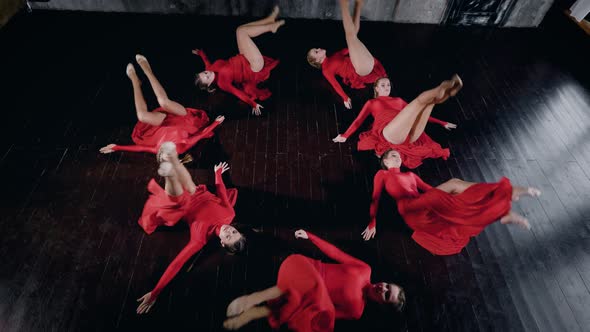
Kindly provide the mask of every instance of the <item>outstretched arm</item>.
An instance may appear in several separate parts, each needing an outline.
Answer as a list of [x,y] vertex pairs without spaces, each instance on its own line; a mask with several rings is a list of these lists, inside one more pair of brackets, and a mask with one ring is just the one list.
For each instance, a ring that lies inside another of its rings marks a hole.
[[241,90],[237,88],[229,81],[218,73],[218,81],[217,83],[219,88],[234,95],[235,96],[252,107],[252,108],[256,108],[257,104],[254,99],[250,98],[246,93]]
[[349,101],[350,99],[344,91],[341,86],[336,79],[335,76],[334,72],[329,68],[322,68],[322,72],[324,76],[342,99],[345,102]]
[[111,153],[115,151],[141,152],[157,153],[157,151],[156,147],[143,146],[139,145],[122,145],[110,144],[100,149],[101,154],[102,153]]
[[376,227],[376,216],[378,211],[379,203],[384,184],[385,175],[384,172],[378,171],[374,178],[374,186],[373,190],[371,203],[370,208],[370,220],[368,228],[372,229]]
[[188,146],[191,147],[193,146],[201,140],[207,138],[212,137],[213,135],[213,130],[219,126],[224,120],[225,118],[222,116],[218,116],[214,121],[197,134],[188,138],[187,141]]
[[232,206],[227,196],[227,191],[223,181],[222,174],[228,170],[229,170],[229,166],[225,161],[214,166],[215,178],[216,191],[217,195],[222,201],[222,203],[228,207]]
[[209,68],[211,65],[211,64],[208,58],[204,52],[203,50],[195,49],[191,52],[194,54],[200,56],[205,65],[205,68]]
[[342,136],[345,138],[348,138],[358,129],[371,113],[371,106],[369,106],[374,104],[369,101],[367,102],[366,102],[362,109],[356,118],[346,131]]
[[309,232],[303,230],[299,230],[294,234],[298,238],[309,239],[315,245],[327,256],[332,259],[340,263],[346,264],[361,265],[368,265],[363,261],[349,255],[338,248],[332,244],[324,240]]

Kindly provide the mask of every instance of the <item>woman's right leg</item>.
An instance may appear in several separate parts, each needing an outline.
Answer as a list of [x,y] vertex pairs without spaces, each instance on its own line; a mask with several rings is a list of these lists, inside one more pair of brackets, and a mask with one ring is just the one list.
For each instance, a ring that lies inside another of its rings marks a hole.
[[159,164],[158,174],[165,178],[165,189],[166,193],[170,196],[179,196],[183,194],[183,187],[179,180],[176,172],[172,163],[167,161],[164,161]]
[[264,60],[260,51],[252,39],[253,38],[267,32],[275,32],[280,26],[284,24],[283,20],[280,21],[261,25],[251,25],[257,22],[254,22],[240,26],[236,30],[236,36],[239,53],[247,59],[253,72],[259,72],[264,66]]
[[277,298],[282,295],[281,290],[276,286],[269,288],[262,291],[252,293],[248,295],[242,296],[232,301],[228,306],[226,314],[229,317],[235,316],[240,314],[261,303]]
[[249,309],[243,313],[237,316],[228,319],[224,321],[223,325],[225,329],[230,330],[235,330],[239,329],[247,324],[252,321],[267,317],[268,317],[271,312],[267,306],[261,306],[255,307]]
[[162,123],[166,116],[166,115],[159,112],[149,112],[141,89],[141,83],[138,77],[132,64],[127,64],[126,74],[130,79],[132,83],[134,95],[134,100],[137,117],[140,122],[152,125],[153,126],[158,126]]
[[163,109],[169,113],[181,116],[187,115],[186,109],[180,104],[176,102],[169,99],[166,92],[160,83],[155,76],[152,70],[150,65],[144,55],[136,55],[136,60],[140,66],[143,70],[148,79],[157,98],[159,104]]
[[417,138],[421,135],[426,125],[417,128],[417,123],[423,121],[427,122],[434,105],[445,99],[445,96],[449,94],[453,87],[453,81],[444,81],[436,88],[423,92],[415,99],[407,105],[389,122],[383,130],[383,135],[391,144],[403,144],[411,131]]
[[192,179],[190,174],[186,168],[181,162],[178,157],[175,145],[171,142],[164,142],[160,147],[158,154],[158,160],[163,163],[164,162],[169,162],[172,168],[172,172],[174,173],[179,185],[190,194],[193,194],[196,190],[196,185]]
[[362,42],[358,39],[357,34],[358,30],[360,27],[360,9],[363,2],[357,1],[355,4],[355,17],[359,15],[359,26],[355,25],[349,11],[348,0],[340,0],[340,4],[342,16],[342,20],[345,33],[345,36],[349,52],[350,59],[356,73],[361,76],[365,76],[369,74],[373,71],[375,61],[373,56]]

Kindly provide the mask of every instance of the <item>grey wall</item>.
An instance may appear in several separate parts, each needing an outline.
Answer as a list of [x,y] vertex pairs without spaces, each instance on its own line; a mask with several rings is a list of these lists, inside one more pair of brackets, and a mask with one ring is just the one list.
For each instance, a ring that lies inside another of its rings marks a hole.
[[[117,12],[156,13],[186,13],[206,15],[235,16],[263,16],[269,13],[270,9],[275,2],[281,6],[281,17],[294,18],[339,19],[340,14],[335,0],[177,0],[52,0],[46,3],[32,3],[32,7],[38,9],[73,10]],[[371,21],[389,21],[407,23],[417,23],[438,24],[442,22],[449,0],[365,0],[365,4],[362,14],[363,19]],[[537,26],[554,0],[518,0],[505,26]]]

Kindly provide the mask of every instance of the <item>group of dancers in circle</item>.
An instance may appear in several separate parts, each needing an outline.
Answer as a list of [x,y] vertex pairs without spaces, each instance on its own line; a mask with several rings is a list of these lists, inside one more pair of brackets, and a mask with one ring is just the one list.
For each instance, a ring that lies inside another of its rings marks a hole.
[[[495,183],[473,183],[454,178],[436,187],[426,184],[415,173],[399,171],[402,165],[411,169],[418,167],[425,158],[449,158],[449,149],[444,149],[424,132],[427,122],[433,122],[451,131],[457,125],[430,117],[435,106],[456,95],[464,85],[458,74],[421,94],[409,103],[397,97],[390,97],[391,85],[383,66],[357,37],[363,0],[356,0],[353,15],[349,11],[348,0],[339,0],[347,48],[329,55],[322,48],[311,48],[306,55],[310,66],[318,68],[340,96],[346,108],[352,108],[352,102],[334,77],[339,76],[346,85],[358,90],[372,83],[375,97],[364,105],[358,116],[346,131],[332,139],[339,144],[345,142],[371,114],[374,120],[369,130],[359,135],[358,150],[374,150],[383,168],[375,174],[369,224],[361,235],[366,241],[376,236],[376,216],[380,197],[383,189],[396,200],[399,212],[413,232],[412,238],[420,245],[435,255],[452,255],[460,252],[468,242],[488,225],[498,220],[503,224],[516,224],[526,228],[530,227],[527,219],[511,210],[511,204],[523,195],[536,196],[541,194],[537,188],[513,186],[506,177]],[[135,59],[150,83],[160,107],[150,112],[143,97],[140,80],[133,65],[128,63],[126,73],[132,84],[138,122],[132,133],[133,146],[110,144],[100,149],[103,154],[118,151],[150,152],[156,154],[159,175],[165,179],[164,189],[152,178],[147,187],[150,194],[138,223],[148,235],[161,226],[172,226],[184,219],[190,230],[190,241],[170,264],[153,290],[138,299],[137,314],[148,313],[162,290],[174,277],[186,262],[209,241],[215,239],[230,253],[244,251],[247,236],[231,225],[234,218],[237,189],[226,189],[221,175],[230,168],[225,161],[214,166],[216,193],[208,192],[206,185],[196,185],[178,154],[186,152],[198,142],[213,135],[214,129],[225,120],[221,115],[211,123],[205,111],[185,107],[170,99],[144,56],[138,54]],[[281,263],[276,286],[235,299],[228,305],[225,329],[237,329],[256,319],[267,318],[271,327],[278,328],[283,325],[294,331],[332,331],[336,319],[359,319],[368,300],[401,310],[405,302],[405,293],[401,287],[392,283],[371,283],[371,269],[369,265],[343,252],[333,245],[309,232],[299,230],[294,233],[296,238],[309,240],[325,254],[338,263],[330,264],[301,255],[290,255]],[[229,59],[210,62],[202,50],[192,50],[203,59],[206,70],[197,74],[195,83],[199,88],[212,92],[217,88],[230,93],[251,106],[253,114],[260,115],[263,107],[260,103],[272,94],[267,89],[259,88],[258,84],[267,80],[278,61],[262,55],[252,38],[268,32],[276,32],[286,21],[277,19],[280,10],[276,6],[272,13],[264,19],[239,26],[236,31],[239,54]]]

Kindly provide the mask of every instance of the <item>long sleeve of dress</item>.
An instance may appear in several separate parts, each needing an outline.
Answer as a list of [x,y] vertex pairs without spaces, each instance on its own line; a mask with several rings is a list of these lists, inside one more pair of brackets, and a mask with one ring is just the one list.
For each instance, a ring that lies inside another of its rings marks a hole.
[[116,145],[111,149],[114,151],[119,151],[140,152],[144,152],[157,153],[157,149],[156,147],[152,147],[139,145]]
[[322,68],[322,72],[324,76],[342,99],[343,101],[347,101],[349,98],[342,88],[341,86],[336,79],[335,74],[333,71],[327,68]]
[[376,227],[376,218],[378,210],[381,194],[384,187],[384,179],[385,175],[382,171],[378,171],[374,178],[374,186],[373,191],[370,208],[370,221],[368,226],[371,230]]
[[222,178],[222,170],[220,167],[215,173],[215,177],[216,193],[218,197],[222,200],[222,203],[228,207],[232,207],[231,203],[230,203],[227,195],[227,191]]
[[229,79],[225,77],[218,73],[217,85],[221,89],[234,95],[238,98],[252,107],[256,107],[257,103],[244,92],[235,87]]
[[211,65],[211,64],[207,56],[204,51],[200,50],[198,53],[198,54],[201,58],[204,64],[206,69],[210,67]]
[[198,142],[204,138],[210,137],[212,131],[222,123],[218,121],[214,121],[196,135],[192,136],[187,139],[188,146],[193,146]]
[[206,235],[191,227],[191,238],[189,242],[181,251],[168,267],[151,293],[154,300],[159,295],[162,290],[177,274],[186,262],[195,254],[202,249],[206,242]]
[[340,263],[347,264],[358,265],[362,265],[367,266],[366,263],[358,259],[347,254],[335,246],[311,233],[307,232],[310,241],[320,249],[325,255],[334,260]]
[[429,117],[428,122],[433,123],[439,124],[439,125],[443,126],[447,125],[448,122],[444,121],[438,119],[433,117]]
[[371,101],[367,101],[369,102],[366,102],[362,109],[356,118],[349,127],[344,134],[340,135],[343,137],[347,138],[354,134],[371,113],[371,109],[370,105],[372,104]]

